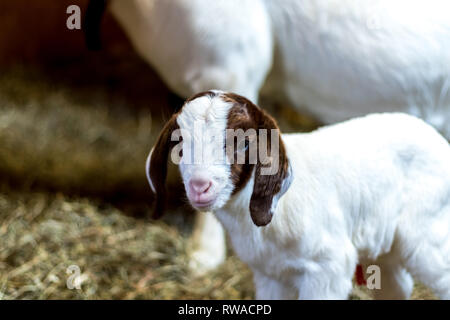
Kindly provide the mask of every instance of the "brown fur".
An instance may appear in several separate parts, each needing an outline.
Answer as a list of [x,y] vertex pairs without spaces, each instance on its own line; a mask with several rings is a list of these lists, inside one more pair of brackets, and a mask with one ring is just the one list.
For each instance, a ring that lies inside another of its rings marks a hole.
[[155,188],[156,193],[155,208],[153,214],[153,218],[158,219],[163,215],[165,207],[166,197],[166,192],[165,183],[167,175],[167,162],[169,153],[176,142],[171,140],[171,136],[173,131],[179,128],[176,120],[178,112],[171,117],[162,130],[158,138],[152,153],[149,171],[149,175]]
[[[277,173],[273,175],[261,175],[260,173],[263,165],[258,154],[258,160],[256,165],[247,164],[239,164],[233,163],[231,169],[231,177],[235,185],[234,193],[236,193],[244,187],[250,178],[254,166],[256,166],[255,171],[255,178],[252,196],[250,202],[250,211],[253,222],[258,226],[264,226],[271,222],[273,213],[270,211],[274,195],[280,192],[283,181],[287,176],[289,163],[286,154],[284,145],[280,137],[279,144],[279,169]],[[279,129],[274,119],[264,111],[247,99],[241,96],[231,93],[227,93],[223,95],[225,101],[235,104],[230,111],[228,122],[228,128],[232,129],[236,129],[240,128],[244,130],[252,128],[258,131],[258,129],[268,129],[268,155],[271,155],[270,150],[271,133],[270,129]]]

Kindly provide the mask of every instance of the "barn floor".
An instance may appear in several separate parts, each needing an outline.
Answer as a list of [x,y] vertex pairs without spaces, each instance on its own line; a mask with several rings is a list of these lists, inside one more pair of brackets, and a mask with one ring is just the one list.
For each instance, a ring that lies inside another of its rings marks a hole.
[[[163,221],[153,222],[146,217],[150,195],[144,176],[143,163],[162,121],[171,113],[165,103],[168,90],[152,77],[138,80],[141,86],[126,87],[128,79],[99,72],[93,77],[106,77],[97,81],[103,85],[80,85],[37,70],[18,68],[0,72],[0,299],[251,299],[254,294],[250,270],[231,253],[223,267],[203,277],[193,277],[187,267],[187,241],[192,227],[192,216],[184,206],[173,209]],[[81,273],[81,290],[69,289],[67,267],[77,265]],[[413,299],[433,299],[431,292],[419,285],[415,290]],[[367,292],[356,288],[352,298],[357,299],[369,298]],[[144,66],[138,64],[124,67],[129,71]]]

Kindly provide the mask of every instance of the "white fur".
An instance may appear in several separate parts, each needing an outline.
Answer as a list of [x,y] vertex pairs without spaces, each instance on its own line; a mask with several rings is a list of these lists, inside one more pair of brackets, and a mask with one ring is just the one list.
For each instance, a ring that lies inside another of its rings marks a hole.
[[[202,210],[210,209],[213,210],[223,206],[230,196],[233,189],[233,184],[230,178],[230,166],[228,165],[224,156],[223,140],[225,131],[227,127],[227,118],[232,104],[228,103],[217,97],[211,98],[207,96],[203,96],[188,103],[184,106],[182,112],[178,115],[177,120],[183,139],[183,157],[179,166],[186,190],[190,187],[189,183],[192,178],[199,175],[211,180],[212,184],[211,191],[215,196],[216,199],[213,206],[208,208],[202,208]],[[195,162],[187,155],[193,155],[196,151],[198,156]]]
[[376,114],[324,128],[309,134],[284,134],[283,138],[293,171],[292,185],[279,202],[272,221],[267,227],[257,228],[252,222],[248,208],[252,187],[252,182],[215,213],[228,232],[237,255],[254,270],[258,298],[283,298],[295,296],[304,299],[346,299],[350,293],[352,276],[358,262],[377,264],[381,267],[382,287],[375,297],[382,298],[408,298],[412,288],[411,274],[430,287],[442,298],[450,299],[450,146],[433,128],[416,118],[401,114]]
[[202,275],[205,270],[213,269],[223,262],[226,257],[226,252],[225,231],[214,215],[209,212],[199,212],[196,220],[196,224],[194,227],[193,241],[191,243],[192,247],[192,251],[189,263],[190,269],[197,275]]
[[271,67],[273,51],[273,40],[269,18],[267,11],[260,0],[243,0],[237,1],[219,0],[215,1],[195,0],[113,0],[110,9],[126,31],[136,49],[155,69],[171,89],[183,97],[188,97],[195,93],[210,89],[218,88],[244,94],[249,98],[256,100],[260,89]]
[[[211,165],[211,160],[215,155],[213,145],[204,144],[207,156],[198,164],[179,166],[186,188],[194,171],[211,176],[216,184],[217,201],[211,208],[228,233],[237,254],[254,272],[257,298],[272,299],[292,298],[309,299],[346,299],[350,293],[355,266],[359,263],[380,265],[383,288],[375,294],[377,298],[409,298],[413,284],[411,275],[430,287],[442,298],[450,299],[450,145],[431,126],[412,116],[392,113],[371,115],[324,128],[308,134],[286,134],[282,136],[291,168],[290,187],[278,201],[271,224],[257,228],[250,217],[249,204],[253,188],[253,177],[241,191],[231,196],[231,182],[229,178],[229,164]],[[204,136],[226,128],[226,115],[231,106],[219,98],[202,97],[185,105],[178,119],[180,127],[190,130],[193,120],[203,119],[205,126]],[[199,137],[194,137],[195,143],[200,143]]]

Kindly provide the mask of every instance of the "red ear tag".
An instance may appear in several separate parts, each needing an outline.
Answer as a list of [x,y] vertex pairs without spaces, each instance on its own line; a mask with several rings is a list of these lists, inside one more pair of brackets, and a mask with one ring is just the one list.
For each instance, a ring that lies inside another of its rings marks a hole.
[[365,279],[363,269],[361,265],[359,263],[356,268],[355,275],[357,285],[361,286],[365,285],[363,286],[367,285],[367,283]]

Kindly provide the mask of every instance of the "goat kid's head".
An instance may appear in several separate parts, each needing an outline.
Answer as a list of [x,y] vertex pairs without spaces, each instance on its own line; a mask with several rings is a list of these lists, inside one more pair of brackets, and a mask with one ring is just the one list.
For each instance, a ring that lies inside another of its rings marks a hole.
[[253,182],[249,206],[252,220],[258,226],[264,226],[270,223],[278,201],[290,185],[290,168],[278,126],[273,118],[247,99],[236,94],[217,91],[206,91],[198,94],[187,100],[180,111],[172,116],[163,129],[148,157],[146,166],[147,176],[151,187],[156,196],[155,219],[163,214],[166,193],[165,186],[167,171],[167,163],[169,159],[179,165],[187,196],[192,206],[198,210],[205,211],[220,209],[236,194],[243,190],[246,185]]

